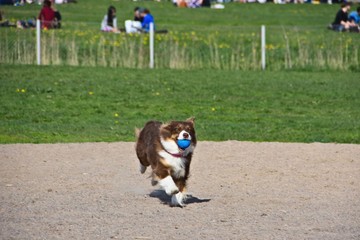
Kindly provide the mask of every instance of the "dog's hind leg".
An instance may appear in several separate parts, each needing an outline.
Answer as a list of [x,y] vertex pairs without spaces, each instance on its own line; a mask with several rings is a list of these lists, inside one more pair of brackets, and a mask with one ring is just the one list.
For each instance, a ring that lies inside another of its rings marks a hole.
[[140,164],[139,169],[141,173],[141,174],[145,173],[145,172],[147,168],[147,166],[145,166],[140,163],[139,166]]
[[139,169],[141,173],[141,174],[145,173],[146,170],[149,165],[147,161],[142,159],[146,158],[144,157],[139,157]]
[[142,174],[145,173],[146,170],[149,165],[150,165],[148,161],[147,160],[147,156],[145,152],[140,148],[137,148],[136,151],[137,156],[139,160],[139,169]]

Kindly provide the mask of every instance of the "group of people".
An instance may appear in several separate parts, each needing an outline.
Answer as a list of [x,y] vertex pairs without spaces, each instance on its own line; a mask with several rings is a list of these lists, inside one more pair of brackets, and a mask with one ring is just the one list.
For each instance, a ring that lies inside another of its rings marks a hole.
[[[150,24],[152,23],[154,27],[154,31],[155,29],[155,25],[154,18],[151,14],[149,10],[149,9],[137,7],[134,10],[134,19],[132,20],[126,20],[125,23],[125,29],[126,33],[134,33],[149,32],[150,30]],[[118,28],[116,14],[116,9],[114,6],[110,6],[108,9],[107,13],[104,17],[101,23],[101,31],[108,32],[120,33],[121,29]]]
[[331,25],[331,29],[337,31],[341,31],[360,32],[360,28],[359,23],[360,25],[360,7],[357,7],[356,11],[353,11],[348,14],[351,8],[351,4],[347,2],[348,3],[342,3],[340,9],[337,13],[335,17],[334,21]]
[[[47,29],[60,28],[61,26],[61,16],[60,12],[56,9],[53,3],[53,1],[49,0],[43,0],[43,6],[37,18],[35,16],[25,20],[17,20],[15,23],[3,18],[3,14],[0,10],[0,27],[15,27],[23,29],[30,28],[35,28],[36,26],[36,19],[40,19],[41,28],[43,29]],[[28,3],[31,1],[27,1]]]
[[[14,4],[14,6],[24,6],[26,4],[31,4],[36,3],[40,5],[43,4],[43,0],[13,0]],[[77,0],[54,0],[56,4],[73,3],[77,3]]]
[[211,1],[209,0],[173,0],[173,4],[178,7],[198,8],[201,7],[210,7],[211,5]]

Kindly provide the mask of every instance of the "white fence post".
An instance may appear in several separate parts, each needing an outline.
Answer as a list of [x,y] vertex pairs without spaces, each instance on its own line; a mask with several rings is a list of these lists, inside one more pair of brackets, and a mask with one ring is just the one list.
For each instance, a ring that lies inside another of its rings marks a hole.
[[39,19],[37,19],[36,24],[36,40],[37,44],[36,47],[37,45],[36,51],[37,49],[37,64],[40,65],[41,65],[41,34],[40,36],[41,32],[41,24]]
[[266,66],[266,46],[265,29],[265,25],[262,25],[261,28],[261,64],[262,70],[265,70]]
[[150,33],[150,40],[149,38],[150,42],[149,46],[150,48],[150,61],[149,66],[152,70],[154,67],[154,24],[152,23],[150,23],[150,30],[149,35]]

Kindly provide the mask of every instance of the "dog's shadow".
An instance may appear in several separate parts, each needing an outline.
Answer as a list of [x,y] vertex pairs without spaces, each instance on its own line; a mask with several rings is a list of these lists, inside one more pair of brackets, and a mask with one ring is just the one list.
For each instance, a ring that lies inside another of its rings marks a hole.
[[[153,198],[157,198],[164,204],[169,205],[169,204],[171,201],[171,196],[167,195],[164,190],[155,190],[148,195]],[[211,199],[200,199],[189,194],[186,199],[185,202],[185,204],[202,203],[211,201]]]

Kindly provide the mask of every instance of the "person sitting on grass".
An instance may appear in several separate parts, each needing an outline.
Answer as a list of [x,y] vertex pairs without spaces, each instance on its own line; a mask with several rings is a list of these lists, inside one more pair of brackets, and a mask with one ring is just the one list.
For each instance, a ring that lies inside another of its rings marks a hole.
[[359,8],[358,6],[356,11],[352,11],[349,15],[349,21],[357,25],[358,27],[360,23],[360,6]]
[[145,32],[149,32],[150,30],[150,23],[153,23],[154,27],[154,31],[155,30],[155,26],[154,17],[151,15],[149,10],[148,9],[144,9],[144,10],[141,14],[142,19],[143,17],[142,27],[142,31]]
[[41,27],[44,29],[49,29],[53,27],[53,23],[55,18],[55,11],[52,9],[50,0],[44,0],[42,9],[41,10],[39,14],[38,18],[41,22]]
[[143,18],[141,15],[141,13],[146,9],[139,7],[135,7],[134,12],[134,20],[126,20],[125,23],[125,29],[126,33],[141,33],[142,29],[142,26]]
[[116,9],[114,6],[110,6],[107,13],[104,17],[101,24],[101,31],[108,32],[120,33],[119,29],[117,27]]
[[342,3],[341,5],[341,9],[338,11],[332,24],[332,29],[336,31],[343,31],[350,30],[351,27],[355,27],[356,25],[348,20],[348,11],[349,11],[351,6],[350,3]]

